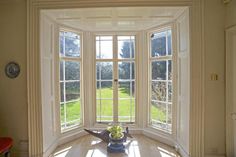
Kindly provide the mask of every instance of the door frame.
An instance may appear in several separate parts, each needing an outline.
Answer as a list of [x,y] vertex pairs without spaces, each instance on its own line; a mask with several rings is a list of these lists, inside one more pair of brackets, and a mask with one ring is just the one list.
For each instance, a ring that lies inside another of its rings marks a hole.
[[231,116],[233,109],[233,100],[232,102],[233,97],[232,90],[233,90],[232,85],[233,80],[232,73],[235,69],[233,67],[233,47],[232,49],[233,43],[231,42],[233,42],[232,38],[235,38],[236,40],[236,25],[233,26],[225,30],[225,34],[226,50],[225,66],[226,76],[225,96],[226,98],[226,138],[226,152],[227,156],[234,156],[236,151],[235,149],[234,151],[234,121],[233,121]]

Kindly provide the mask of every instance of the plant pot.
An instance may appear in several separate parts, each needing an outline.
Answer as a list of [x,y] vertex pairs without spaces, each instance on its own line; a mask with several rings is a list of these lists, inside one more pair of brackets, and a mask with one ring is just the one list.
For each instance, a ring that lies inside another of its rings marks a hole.
[[107,151],[110,153],[114,153],[125,152],[125,147],[123,143],[124,143],[124,135],[122,132],[122,137],[121,137],[117,139],[118,138],[114,138],[111,136],[111,132],[109,135],[109,143],[107,147]]
[[109,141],[113,143],[123,143],[124,141],[124,134],[123,132],[121,137],[117,139],[118,138],[113,138],[110,132],[109,137]]

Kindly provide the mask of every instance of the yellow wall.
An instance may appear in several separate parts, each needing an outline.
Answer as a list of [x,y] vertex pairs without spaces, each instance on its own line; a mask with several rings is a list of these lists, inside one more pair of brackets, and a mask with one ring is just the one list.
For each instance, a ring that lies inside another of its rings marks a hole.
[[229,4],[226,5],[226,17],[225,19],[226,27],[230,27],[231,26],[236,25],[236,0],[232,0]]
[[[204,41],[205,49],[205,154],[225,154],[225,107],[224,84],[224,73],[225,69],[224,54],[224,17],[225,19],[224,9],[225,7],[222,0],[205,0],[204,18],[204,22],[205,26],[204,29],[205,43]],[[219,80],[217,81],[212,81],[210,80],[212,72],[218,74]]]
[[[16,153],[20,147],[20,140],[28,140],[27,117],[27,92],[26,69],[26,19],[26,0],[6,0],[0,1],[0,136],[10,136],[14,138],[14,152]],[[5,65],[10,61],[15,61],[19,63],[21,67],[21,72],[19,76],[15,79],[11,79],[7,78],[4,72]]]

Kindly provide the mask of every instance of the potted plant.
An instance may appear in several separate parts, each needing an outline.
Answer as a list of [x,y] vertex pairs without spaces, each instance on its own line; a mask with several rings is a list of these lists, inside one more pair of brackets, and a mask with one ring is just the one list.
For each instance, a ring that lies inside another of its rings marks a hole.
[[114,125],[112,126],[107,128],[108,131],[110,132],[109,137],[112,139],[119,140],[123,138],[124,137],[123,128],[119,125]]
[[125,151],[125,147],[123,143],[124,143],[124,132],[123,128],[119,125],[114,125],[109,127],[106,129],[110,132],[109,137],[109,143],[107,148],[108,152],[112,153],[117,152],[123,152]]

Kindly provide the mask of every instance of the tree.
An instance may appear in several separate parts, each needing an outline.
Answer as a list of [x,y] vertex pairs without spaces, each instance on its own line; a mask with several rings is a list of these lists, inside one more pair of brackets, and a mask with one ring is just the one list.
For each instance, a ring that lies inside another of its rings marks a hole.
[[[169,73],[167,77],[167,67],[169,71],[171,69],[171,65],[170,61],[153,61],[151,64],[152,80],[171,80],[171,70]],[[166,44],[166,36],[157,36],[157,34],[152,34],[151,39],[151,56],[154,57],[165,56],[167,55]],[[151,83],[152,93],[152,100],[166,101],[167,92],[169,92],[170,90],[169,88],[169,91],[165,90],[167,89],[167,83],[165,82],[161,82],[157,81],[159,82],[153,82]],[[157,107],[155,103],[154,106],[156,106]]]
[[[97,75],[97,79],[102,80],[100,81],[105,80],[112,80],[113,67],[111,63],[109,62],[98,62],[97,65],[97,72],[96,70]],[[111,82],[105,81],[103,81],[102,84],[102,88],[112,87],[111,86]],[[100,76],[100,71],[101,73],[101,79]],[[101,67],[101,72],[100,70]]]
[[[121,62],[123,63],[119,64],[119,77],[123,79],[127,79],[128,80],[133,79],[135,74],[134,63],[130,62]],[[121,53],[119,55],[123,58],[134,58],[135,53],[134,46],[134,42],[132,41],[127,41],[123,42],[123,47],[122,45]],[[130,90],[130,86],[124,86],[123,84],[123,86],[125,90],[123,90],[127,93],[131,93],[129,92]],[[132,82],[132,92],[134,95],[134,85]],[[133,71],[130,71],[130,67],[132,70]],[[131,79],[130,77],[130,73],[131,72]]]

